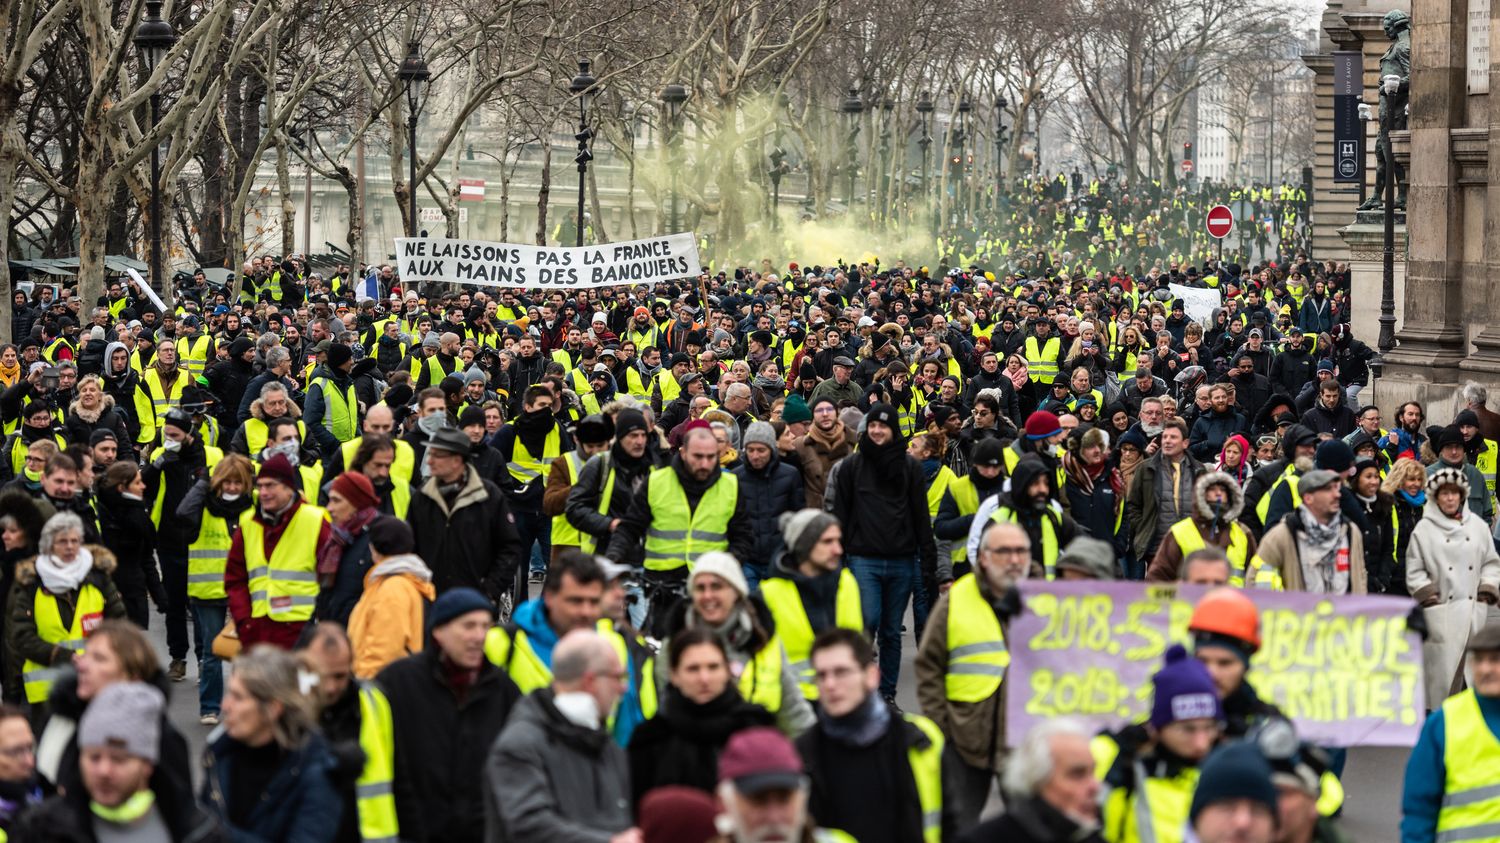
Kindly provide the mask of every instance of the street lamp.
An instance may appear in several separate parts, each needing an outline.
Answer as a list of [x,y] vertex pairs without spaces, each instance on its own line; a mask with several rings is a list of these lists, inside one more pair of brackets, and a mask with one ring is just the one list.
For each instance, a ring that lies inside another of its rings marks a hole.
[[881,117],[879,138],[880,166],[880,178],[876,196],[882,207],[880,213],[885,216],[890,205],[891,191],[890,167],[891,161],[891,152],[892,116],[895,106],[895,101],[888,96],[880,101]]
[[1003,96],[997,98],[995,105],[996,111],[996,161],[997,201],[1004,192],[1004,180],[1005,146],[1007,135],[1007,129],[1005,125],[1005,110],[1009,104],[1007,98]]
[[973,107],[966,94],[961,94],[957,107],[958,123],[954,143],[956,154],[953,160],[956,170],[954,181],[955,205],[961,219],[966,221],[968,216],[967,202],[969,198],[965,186],[968,170],[966,165],[964,147],[968,134],[968,123]]
[[677,160],[680,147],[680,130],[684,103],[689,96],[684,85],[677,83],[668,83],[662,90],[658,98],[667,110],[666,135],[671,175],[670,213],[667,233],[677,233],[679,225],[678,215],[679,165]]
[[[145,14],[134,33],[133,42],[144,62],[147,76],[152,74],[178,40],[175,30],[161,15],[163,0],[147,0]],[[150,271],[152,283],[167,291],[162,274],[161,247],[160,143],[154,143],[151,150],[150,241]],[[159,117],[160,94],[158,85],[150,95],[149,105],[150,132],[155,130]]]
[[[921,169],[922,173],[921,182],[924,201],[930,201],[929,178],[929,152],[933,139],[931,135],[931,123],[934,105],[929,92],[924,90],[919,93],[915,108],[919,115],[922,133],[918,141],[921,152]],[[936,236],[936,210],[933,209],[933,235]]]
[[854,188],[856,173],[856,142],[859,129],[859,117],[865,107],[855,87],[850,87],[839,108],[845,122],[847,137],[847,175],[845,199],[847,210],[852,211]]
[[789,98],[785,92],[779,92],[776,97],[776,115],[775,144],[769,155],[770,165],[767,173],[772,186],[772,202],[771,225],[773,229],[779,228],[779,189],[782,178],[789,172],[790,168],[785,161],[786,153],[780,144],[782,119],[787,112],[790,102]]
[[575,160],[579,174],[576,227],[576,247],[584,246],[585,186],[588,162],[594,158],[589,150],[589,142],[593,136],[587,122],[587,110],[598,80],[590,73],[590,59],[578,59],[578,72],[570,82],[569,91],[577,97],[579,104],[579,130],[575,135],[578,145],[578,153]]
[[415,39],[408,43],[408,51],[396,75],[404,83],[408,109],[407,118],[409,153],[408,237],[415,237],[417,233],[417,167],[416,136],[421,89],[430,78],[431,74],[419,50],[419,44]]

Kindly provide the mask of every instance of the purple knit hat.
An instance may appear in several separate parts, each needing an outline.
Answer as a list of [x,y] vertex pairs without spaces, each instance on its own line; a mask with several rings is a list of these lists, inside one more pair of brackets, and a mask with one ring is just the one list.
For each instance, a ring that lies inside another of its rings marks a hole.
[[1149,724],[1157,729],[1177,721],[1197,719],[1223,720],[1223,712],[1216,688],[1206,667],[1195,658],[1191,657],[1182,645],[1174,645],[1166,651],[1164,666],[1153,676],[1154,698]]

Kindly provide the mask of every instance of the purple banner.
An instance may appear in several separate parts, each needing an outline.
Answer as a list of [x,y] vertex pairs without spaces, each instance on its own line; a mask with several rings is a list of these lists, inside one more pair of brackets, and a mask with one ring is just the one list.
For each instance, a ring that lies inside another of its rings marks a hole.
[[[1302,592],[1246,591],[1261,611],[1261,647],[1252,660],[1248,677],[1261,697],[1276,704],[1295,723],[1301,738],[1325,746],[1414,746],[1423,721],[1422,650],[1419,636],[1406,630],[1405,619],[1413,605],[1411,599],[1383,596],[1324,596]],[[1049,717],[1074,716],[1099,729],[1113,729],[1148,719],[1153,690],[1150,676],[1160,668],[1165,650],[1172,642],[1191,646],[1187,628],[1196,602],[1208,589],[1168,584],[1025,581],[1019,586],[1026,609],[1010,623],[1006,638],[1012,659],[1007,673],[1007,742],[1014,746],[1033,725]]]

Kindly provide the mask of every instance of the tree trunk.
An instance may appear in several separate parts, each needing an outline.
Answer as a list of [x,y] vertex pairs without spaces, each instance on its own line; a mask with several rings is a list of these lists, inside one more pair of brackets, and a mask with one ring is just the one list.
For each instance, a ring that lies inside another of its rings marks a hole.
[[502,151],[500,172],[501,176],[500,185],[500,192],[501,204],[499,242],[508,242],[510,182],[514,171],[505,164],[508,154],[502,146]]
[[587,175],[587,187],[593,219],[594,243],[601,243],[609,242],[610,238],[607,234],[600,201],[596,177],[598,166],[588,168]]
[[551,179],[552,143],[549,133],[543,144],[543,158],[538,195],[538,219],[535,240],[537,246],[546,246],[546,230]]
[[[108,166],[107,150],[103,146],[104,130],[97,118],[89,120],[80,139],[79,167],[74,192],[79,220],[79,295],[86,306],[91,306],[104,292],[106,246],[114,217],[121,216],[114,213],[118,192],[107,176]],[[161,279],[151,279],[152,284],[159,287]]]
[[296,206],[292,198],[290,177],[288,139],[284,133],[278,132],[275,146],[276,160],[277,185],[280,202],[281,255],[286,256],[296,252],[295,242]]

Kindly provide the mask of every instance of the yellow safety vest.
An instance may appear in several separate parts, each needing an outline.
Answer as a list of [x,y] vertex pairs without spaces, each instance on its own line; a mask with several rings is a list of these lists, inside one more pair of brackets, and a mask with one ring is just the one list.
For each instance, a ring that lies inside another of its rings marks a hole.
[[1445,786],[1436,829],[1438,841],[1493,841],[1500,837],[1500,788],[1495,787],[1495,771],[1500,765],[1500,743],[1485,722],[1474,691],[1470,688],[1443,701]]
[[137,442],[148,445],[155,440],[157,430],[162,424],[167,413],[179,405],[185,387],[192,378],[184,371],[180,370],[169,395],[161,382],[159,370],[154,365],[143,372],[135,399],[140,432]]
[[[330,378],[320,377],[313,380],[309,387],[321,384],[325,407],[325,413],[321,425],[331,432],[341,443],[351,441],[356,437],[358,406],[355,390],[352,381],[344,392],[340,393]],[[302,427],[299,420],[299,433]]]
[[[1041,520],[1043,561],[1046,579],[1051,580],[1055,578],[1056,569],[1056,563],[1059,553],[1058,541],[1055,527],[1051,518],[1044,514]],[[1020,523],[1014,510],[1009,507],[1000,506],[990,515],[990,520],[994,522],[1001,522]]]
[[[948,492],[953,498],[960,515],[974,515],[977,511],[979,502],[977,491],[973,485],[972,478],[966,475],[955,479],[948,487]],[[950,556],[952,562],[957,563],[967,559],[967,542],[962,540],[955,540],[953,544]]]
[[759,705],[774,714],[780,711],[782,700],[782,686],[781,682],[785,657],[779,634],[772,634],[770,639],[751,659],[744,667],[737,683],[738,690],[746,701]]
[[[15,435],[12,441],[10,457],[13,476],[20,477],[25,469],[25,460],[30,445],[24,441],[23,436]],[[68,444],[64,437],[54,433],[52,436],[60,452],[66,449]]]
[[1265,523],[1272,497],[1276,489],[1284,484],[1288,485],[1292,498],[1292,504],[1294,509],[1300,506],[1300,497],[1298,484],[1290,481],[1297,479],[1299,473],[1293,463],[1288,463],[1282,474],[1272,486],[1265,492],[1257,503],[1256,513],[1264,529],[1268,529],[1272,526]]
[[[410,488],[413,474],[415,470],[415,457],[413,447],[403,439],[393,439],[395,452],[390,474],[392,483],[391,501],[395,517],[404,519],[410,503]],[[340,445],[345,471],[350,466],[362,440],[355,438]]]
[[64,337],[58,337],[47,345],[43,351],[43,355],[47,362],[55,364],[59,362],[60,358],[58,353],[60,349],[67,348],[72,355],[73,359],[77,359],[77,352],[75,347]]
[[1024,347],[1025,355],[1028,365],[1028,373],[1031,381],[1036,382],[1045,380],[1049,382],[1058,374],[1058,356],[1060,348],[1060,340],[1052,335],[1039,347],[1036,336],[1026,338]]
[[[553,673],[530,644],[528,635],[520,627],[512,630],[502,626],[494,626],[487,632],[484,647],[486,658],[493,664],[506,670],[524,695],[552,684]],[[620,656],[622,667],[626,666],[628,659],[628,650],[623,636],[613,628],[612,622],[601,619],[595,629],[613,645]]]
[[[1247,563],[1248,549],[1248,535],[1237,522],[1230,522],[1230,543],[1226,553],[1230,561],[1231,570],[1229,584],[1236,587],[1243,587]],[[1197,525],[1190,517],[1175,523],[1169,532],[1178,545],[1183,559],[1189,554],[1205,547],[1206,543]]]
[[227,558],[232,545],[233,527],[226,519],[212,514],[205,505],[201,517],[198,538],[188,546],[187,594],[191,598],[199,600],[224,600],[227,596],[224,582]]
[[644,381],[638,368],[633,365],[627,367],[626,376],[626,385],[627,393],[634,397],[645,399],[649,399],[650,392]]
[[931,720],[920,715],[902,712],[904,719],[919,729],[928,739],[929,745],[925,747],[913,746],[908,749],[908,760],[918,794],[922,820],[922,843],[942,843],[942,756],[944,741],[941,731]]
[[[154,525],[160,528],[162,524],[164,499],[165,495],[165,481],[158,483],[157,493],[150,514]],[[207,470],[211,473],[213,469],[222,460],[223,454],[221,450],[215,447],[205,445],[205,463]],[[164,447],[158,446],[149,454],[148,461],[153,461],[164,452]],[[175,516],[175,512],[168,515]]]
[[1279,571],[1264,560],[1258,552],[1251,559],[1250,566],[1245,578],[1245,586],[1254,589],[1280,591],[1284,590],[1284,583]]
[[559,428],[555,423],[545,437],[543,455],[533,456],[526,448],[518,434],[513,441],[512,460],[507,464],[507,469],[511,476],[519,484],[524,485],[541,478],[548,469],[552,461],[560,456],[560,435]]
[[207,363],[207,357],[208,349],[211,339],[206,333],[193,338],[182,337],[177,340],[176,345],[178,354],[179,366],[191,379],[195,379],[204,373]]
[[927,502],[930,520],[935,518],[945,493],[953,483],[957,482],[957,477],[953,471],[945,465],[940,467],[927,489]]
[[320,531],[326,515],[323,509],[304,502],[296,510],[267,560],[264,550],[265,529],[255,517],[256,510],[253,506],[240,516],[240,525],[254,618],[268,617],[275,622],[296,622],[310,620],[319,591],[316,568],[316,556]]
[[[760,591],[774,619],[777,634],[782,640],[792,672],[797,677],[804,697],[815,701],[819,696],[810,659],[810,655],[815,633],[812,629],[796,583],[789,579],[777,577],[761,581]],[[848,568],[840,569],[835,604],[835,627],[860,631],[864,628],[862,609],[858,585]]]
[[948,668],[945,678],[946,697],[952,702],[975,703],[988,699],[1000,690],[1010,659],[1000,622],[993,609],[984,599],[974,573],[959,578],[950,588],[946,628],[948,655]]
[[[63,627],[57,604],[57,598],[40,585],[36,589],[33,601],[33,615],[38,635],[43,641],[77,653],[83,650],[86,639],[104,618],[105,602],[102,594],[94,584],[85,582],[79,586],[71,627]],[[35,705],[46,703],[52,684],[65,668],[41,664],[28,659],[23,664],[23,684],[28,703]]]
[[[585,553],[592,554],[594,550],[594,541],[592,536],[585,535],[568,521],[564,513],[552,517],[551,534],[551,542],[552,546],[575,546]],[[576,485],[584,460],[574,449],[563,456],[568,474],[569,486]],[[603,503],[607,506],[607,500]]]
[[1483,450],[1478,453],[1474,464],[1484,477],[1487,488],[1493,498],[1496,490],[1495,484],[1496,476],[1497,456],[1500,456],[1500,445],[1493,440],[1483,440]]
[[653,517],[646,536],[644,565],[647,570],[670,571],[687,566],[690,572],[694,558],[708,551],[728,551],[727,527],[736,507],[738,496],[738,477],[727,472],[721,472],[716,480],[704,493],[695,510],[689,508],[685,491],[671,465],[653,470],[648,478],[647,494]]
[[[243,425],[247,450],[252,457],[257,457],[266,446],[269,434],[267,423],[251,415]],[[306,441],[306,425],[298,418],[296,422],[299,441]]]
[[365,756],[365,763],[356,782],[356,803],[361,841],[368,843],[395,843],[399,837],[399,824],[393,792],[394,762],[393,718],[388,700],[374,683],[361,681],[359,685],[360,717],[359,744]]
[[[1102,836],[1111,843],[1182,843],[1192,799],[1199,775],[1197,767],[1185,768],[1172,778],[1153,777],[1148,775],[1144,765],[1138,760],[1134,764],[1134,788],[1112,788],[1104,798]],[[1119,750],[1118,742],[1106,735],[1101,735],[1092,741],[1091,748],[1095,757],[1097,774],[1102,777],[1109,771]]]
[[663,407],[675,400],[681,394],[681,386],[670,369],[664,369],[656,374],[655,379],[660,392]]

